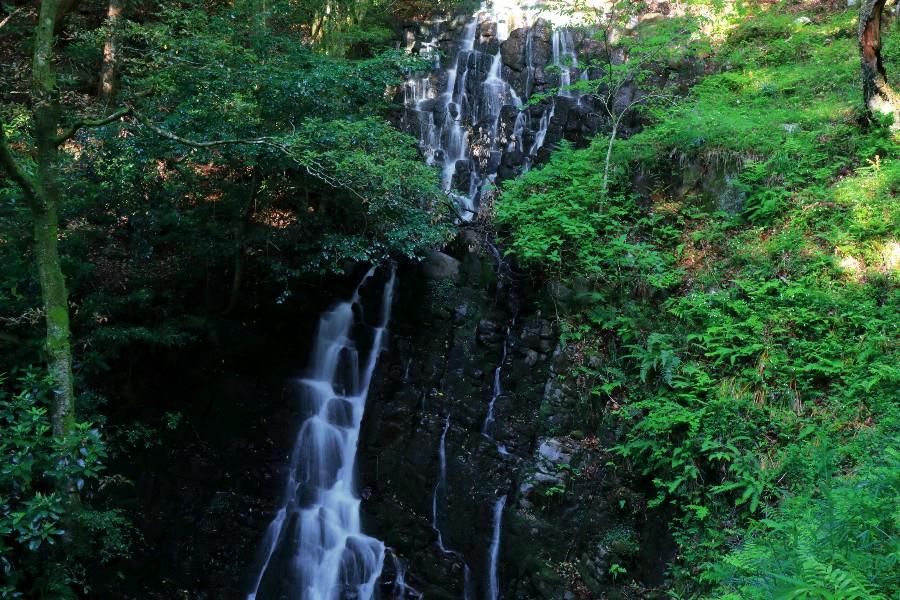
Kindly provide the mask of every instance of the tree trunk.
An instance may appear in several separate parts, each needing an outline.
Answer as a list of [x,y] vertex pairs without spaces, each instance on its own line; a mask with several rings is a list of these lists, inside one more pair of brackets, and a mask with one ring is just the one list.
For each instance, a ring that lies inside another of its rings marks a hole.
[[32,69],[32,88],[36,157],[35,193],[31,201],[35,239],[35,254],[47,326],[46,345],[48,368],[54,384],[54,396],[51,416],[54,435],[61,436],[68,432],[74,422],[75,405],[72,366],[71,339],[66,285],[62,271],[58,247],[58,214],[60,195],[58,179],[58,150],[59,106],[53,62],[55,32],[63,0],[43,0],[35,35],[35,45]]
[[60,34],[65,23],[65,18],[76,9],[81,2],[81,0],[60,0],[59,2],[55,2],[56,6],[55,19],[53,30],[54,35]]
[[602,185],[602,195],[604,199],[607,195],[608,191],[609,173],[613,147],[615,141],[620,120],[623,115],[618,115],[620,116],[614,119],[612,131],[611,131],[605,159],[604,174]]
[[881,26],[883,10],[887,0],[865,0],[860,8],[858,41],[860,50],[864,100],[867,109],[873,113],[894,114],[894,128],[900,127],[900,99],[888,84],[886,71],[884,67],[881,52]]
[[118,89],[119,51],[119,32],[123,11],[122,0],[108,0],[107,23],[109,30],[103,49],[103,61],[101,66],[100,81],[98,96],[99,100],[105,104],[113,104]]
[[[20,167],[7,144],[2,122],[0,125],[0,166],[21,188],[31,208],[34,222],[35,254],[47,330],[45,344],[49,371],[54,385],[54,393],[51,417],[54,435],[63,436],[70,430],[74,420],[74,393],[67,294],[64,279],[61,271],[57,240],[58,234],[58,217],[55,202],[48,202],[47,192],[56,188],[44,185]],[[47,174],[46,163],[38,164],[38,176]],[[0,336],[12,341],[10,337],[0,332]]]
[[50,203],[46,209],[33,209],[36,263],[40,282],[47,329],[45,347],[49,371],[54,385],[54,396],[51,416],[54,436],[63,436],[70,430],[74,421],[74,387],[72,369],[72,358],[67,291],[60,263],[58,248],[58,216],[56,206]]

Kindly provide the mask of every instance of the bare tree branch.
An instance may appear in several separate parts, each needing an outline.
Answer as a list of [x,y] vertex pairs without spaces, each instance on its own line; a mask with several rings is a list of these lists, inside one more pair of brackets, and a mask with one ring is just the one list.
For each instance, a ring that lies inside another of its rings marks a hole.
[[132,113],[132,108],[128,107],[119,110],[101,119],[95,120],[90,120],[86,119],[77,121],[64,132],[54,139],[58,146],[74,136],[81,128],[90,127],[100,127],[111,123]]
[[10,179],[20,186],[29,202],[34,203],[38,196],[35,182],[21,167],[12,153],[7,141],[4,124],[0,121],[0,168],[6,172]]
[[10,21],[13,17],[23,9],[19,8],[14,10],[1,21],[0,22],[0,29],[1,29],[10,22]]
[[140,124],[149,129],[161,137],[192,147],[200,149],[232,145],[255,145],[268,146],[276,149],[286,154],[290,155],[288,147],[282,144],[276,143],[273,139],[268,137],[250,138],[239,138],[204,141],[199,141],[193,140],[179,136],[152,123],[147,117],[130,107],[129,112]]

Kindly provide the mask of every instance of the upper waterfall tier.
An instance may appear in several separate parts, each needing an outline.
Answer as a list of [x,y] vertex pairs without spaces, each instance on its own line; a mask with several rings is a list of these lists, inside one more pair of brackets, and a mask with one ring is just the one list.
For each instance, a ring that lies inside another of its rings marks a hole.
[[[471,220],[485,201],[493,184],[529,169],[535,161],[546,157],[547,148],[562,139],[583,140],[597,132],[603,125],[590,97],[570,87],[580,79],[591,79],[590,59],[597,55],[599,45],[581,30],[568,26],[560,17],[551,22],[545,13],[525,10],[518,2],[485,3],[474,15],[436,21],[407,32],[408,51],[435,58],[432,70],[409,78],[404,87],[403,128],[418,137],[424,159],[441,170],[443,188],[456,199],[463,220]],[[535,94],[548,94],[540,103],[527,103]]]

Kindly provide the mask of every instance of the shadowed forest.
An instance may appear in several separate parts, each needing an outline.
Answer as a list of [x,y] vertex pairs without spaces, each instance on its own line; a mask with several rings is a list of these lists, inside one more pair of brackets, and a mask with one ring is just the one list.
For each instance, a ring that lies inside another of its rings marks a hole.
[[0,3],[0,599],[237,599],[256,600],[895,599],[900,591],[900,10],[892,0],[247,0],[5,0]]

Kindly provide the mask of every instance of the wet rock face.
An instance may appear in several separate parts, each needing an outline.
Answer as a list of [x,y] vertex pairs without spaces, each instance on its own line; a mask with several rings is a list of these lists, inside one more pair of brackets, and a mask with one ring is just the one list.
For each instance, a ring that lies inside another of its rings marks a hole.
[[509,38],[500,45],[501,54],[503,65],[514,71],[521,72],[526,68],[527,61],[525,51],[528,30],[521,28],[510,32]]
[[[489,575],[489,550],[493,527],[492,508],[500,496],[509,495],[509,506],[514,505],[520,483],[528,469],[537,431],[537,413],[558,331],[533,306],[521,305],[516,294],[498,287],[493,256],[483,257],[478,243],[473,240],[461,249],[459,282],[428,277],[414,268],[400,274],[389,347],[382,357],[369,397],[358,459],[360,486],[371,493],[362,505],[365,532],[384,540],[407,567],[406,582],[427,598],[461,598],[468,568],[474,597],[484,597]],[[498,572],[501,582],[517,575],[516,566],[506,562],[501,546]],[[441,474],[439,445],[445,427],[446,480],[434,496]],[[495,398],[491,437],[485,435],[485,423],[491,399]],[[435,523],[435,508],[444,551],[440,549]],[[496,367],[500,366],[499,394],[495,394]]]
[[[458,279],[438,278],[416,265],[400,271],[388,346],[383,353],[371,389],[359,445],[358,466],[364,532],[384,541],[393,557],[382,577],[383,597],[395,597],[398,564],[404,585],[399,597],[462,598],[467,580],[474,598],[486,597],[493,526],[492,510],[500,496],[508,497],[502,521],[497,574],[503,599],[601,598],[616,591],[608,569],[614,562],[628,567],[630,573],[657,574],[663,570],[640,550],[648,526],[643,519],[645,500],[609,466],[615,437],[611,431],[599,437],[581,415],[594,383],[577,379],[571,357],[558,346],[559,330],[532,299],[499,276],[494,256],[487,253],[476,236],[468,234],[455,243]],[[666,557],[667,548],[655,545],[652,555]],[[439,450],[444,439],[444,479]],[[485,422],[493,399],[493,423]],[[666,538],[657,530],[649,537]]]
[[549,88],[559,85],[559,80],[547,74],[544,70],[552,63],[553,57],[551,24],[543,19],[537,19],[532,27],[513,30],[507,39],[500,46],[501,57],[509,81],[520,97],[527,98],[536,93],[543,93]]
[[431,251],[422,265],[422,274],[430,280],[443,280],[458,281],[460,273],[460,261],[444,253],[436,251]]
[[[432,51],[439,50],[430,71],[413,74],[396,100],[403,102],[404,108],[396,122],[400,128],[417,137],[424,160],[440,168],[445,189],[466,198],[464,204],[469,211],[477,208],[483,187],[517,175],[549,157],[549,151],[564,138],[580,146],[606,127],[593,95],[573,92],[563,87],[595,72],[586,66],[604,46],[591,43],[590,36],[566,30],[554,31],[551,22],[538,18],[531,25],[507,31],[490,11],[481,10],[473,17],[469,15],[433,22],[429,28],[420,25],[407,27],[399,37],[410,51],[433,56]],[[525,104],[534,94],[551,94],[535,105]],[[584,68],[576,66],[583,60]]]

